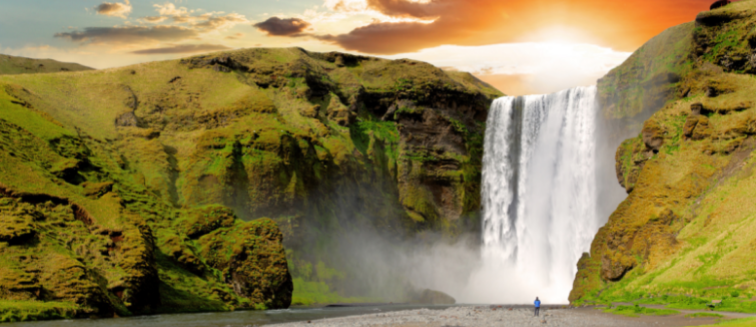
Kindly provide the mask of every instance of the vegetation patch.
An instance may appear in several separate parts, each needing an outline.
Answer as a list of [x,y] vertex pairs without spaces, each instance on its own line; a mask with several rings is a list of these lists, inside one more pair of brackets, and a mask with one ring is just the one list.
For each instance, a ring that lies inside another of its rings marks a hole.
[[637,317],[641,315],[654,315],[658,316],[669,315],[675,315],[680,313],[679,311],[666,309],[656,309],[640,306],[636,304],[632,306],[621,305],[603,310],[606,312],[621,315],[633,317]]

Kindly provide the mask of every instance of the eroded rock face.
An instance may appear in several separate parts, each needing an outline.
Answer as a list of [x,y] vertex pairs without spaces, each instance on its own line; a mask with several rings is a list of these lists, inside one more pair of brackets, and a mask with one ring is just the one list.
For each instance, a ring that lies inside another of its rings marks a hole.
[[[650,109],[654,112],[644,123],[640,134],[622,143],[615,156],[617,177],[630,196],[610,215],[608,223],[600,229],[592,244],[590,253],[581,258],[570,301],[603,301],[635,292],[651,295],[676,293],[705,299],[709,290],[698,281],[727,279],[729,284],[751,290],[749,274],[737,267],[743,266],[740,258],[755,259],[744,244],[753,243],[753,237],[729,233],[734,227],[750,225],[748,218],[753,209],[744,209],[736,202],[749,196],[756,182],[750,177],[754,168],[752,159],[756,143],[756,113],[751,102],[754,90],[751,75],[745,74],[754,70],[743,56],[754,51],[756,43],[743,42],[751,38],[751,31],[742,27],[756,21],[756,13],[749,4],[735,2],[725,9],[701,13],[696,20],[696,26],[682,25],[664,33],[663,38],[677,35],[670,44],[690,41],[689,46],[659,53],[660,58],[675,58],[667,68],[677,72],[680,79],[665,86],[677,90],[673,98]],[[599,83],[599,92],[607,92],[607,86],[632,85],[638,76],[624,73],[636,67],[647,67],[656,63],[640,60],[652,47],[645,47],[628,61],[606,77],[608,83]],[[632,108],[639,98],[626,90],[617,98],[603,103],[602,111],[616,112],[617,108]],[[717,244],[724,235],[732,238],[728,248]],[[705,263],[704,256],[723,258]],[[736,46],[723,46],[727,42],[736,42]],[[661,35],[648,44],[653,45]]]
[[[451,238],[467,230],[477,230],[477,216],[480,209],[480,173],[484,124],[491,101],[502,94],[469,74],[444,71],[425,63],[406,60],[393,61],[335,53],[310,53],[300,49],[252,49],[123,68],[93,79],[86,90],[44,89],[95,106],[74,106],[41,96],[33,84],[16,85],[0,80],[0,100],[35,117],[31,122],[0,120],[0,182],[8,185],[12,199],[34,207],[45,217],[55,211],[68,212],[52,218],[29,218],[14,211],[0,211],[15,227],[1,236],[14,252],[18,243],[60,242],[53,254],[67,259],[66,269],[83,276],[77,295],[50,297],[49,301],[74,301],[93,315],[105,316],[163,312],[181,312],[251,308],[285,308],[291,301],[292,284],[282,243],[313,264],[329,260],[327,247],[315,247],[349,231],[376,230],[396,238],[430,230]],[[40,278],[24,271],[35,264],[13,258],[29,281]],[[56,76],[53,84],[68,85],[75,76]],[[98,117],[98,124],[85,117]]]
[[223,272],[227,282],[232,285],[234,292],[238,295],[252,300],[256,303],[264,304],[266,308],[271,309],[287,308],[291,305],[293,284],[288,270],[285,252],[282,243],[282,234],[278,227],[271,219],[261,219],[252,222],[241,224],[228,228],[222,228],[200,238],[199,241],[202,246],[202,254],[213,267]]

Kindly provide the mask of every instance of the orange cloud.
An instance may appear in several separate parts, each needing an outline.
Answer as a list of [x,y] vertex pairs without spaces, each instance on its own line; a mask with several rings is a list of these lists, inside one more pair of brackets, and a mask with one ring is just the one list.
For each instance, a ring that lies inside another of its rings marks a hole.
[[569,41],[588,42],[625,51],[634,50],[655,35],[669,27],[693,20],[698,12],[707,10],[712,0],[647,0],[625,1],[590,0],[514,0],[510,1],[494,0],[434,0],[422,1],[400,0],[329,0],[329,8],[346,12],[358,10],[373,10],[390,17],[433,20],[429,23],[413,22],[374,22],[343,34],[320,36],[320,39],[334,43],[348,50],[379,54],[390,54],[415,51],[445,44],[468,45],[480,45],[511,42],[559,40],[567,34],[574,38]]

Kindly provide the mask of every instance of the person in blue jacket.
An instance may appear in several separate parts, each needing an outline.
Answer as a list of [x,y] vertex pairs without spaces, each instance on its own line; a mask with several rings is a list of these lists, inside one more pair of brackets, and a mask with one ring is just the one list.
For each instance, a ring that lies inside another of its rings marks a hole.
[[541,306],[541,302],[537,296],[536,299],[534,303],[535,308],[535,312],[534,316],[539,316],[540,306]]

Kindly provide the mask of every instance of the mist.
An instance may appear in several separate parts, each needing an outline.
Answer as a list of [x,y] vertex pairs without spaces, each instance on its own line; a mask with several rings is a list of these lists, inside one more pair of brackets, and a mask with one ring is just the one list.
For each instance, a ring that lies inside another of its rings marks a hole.
[[[343,295],[377,298],[390,302],[409,302],[417,291],[428,289],[443,292],[455,298],[459,304],[529,304],[538,296],[546,303],[567,304],[580,256],[589,250],[595,234],[627,194],[617,181],[614,163],[617,145],[635,132],[601,116],[595,87],[580,87],[548,95],[503,98],[496,101],[490,112],[486,132],[483,177],[481,225],[458,237],[450,238],[433,232],[407,233],[398,228],[388,228],[365,207],[370,197],[349,187],[321,193],[339,206],[334,215],[337,223],[320,221],[317,226],[304,227],[308,230],[321,230],[327,242],[318,244],[319,253],[311,258],[325,259],[328,264],[346,272],[347,277],[332,284]],[[325,228],[336,225],[340,228]]]

